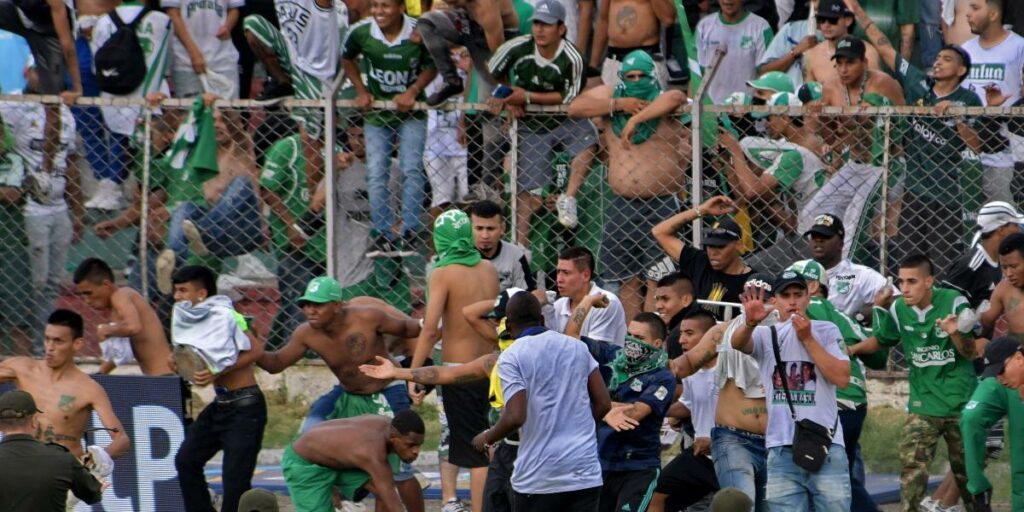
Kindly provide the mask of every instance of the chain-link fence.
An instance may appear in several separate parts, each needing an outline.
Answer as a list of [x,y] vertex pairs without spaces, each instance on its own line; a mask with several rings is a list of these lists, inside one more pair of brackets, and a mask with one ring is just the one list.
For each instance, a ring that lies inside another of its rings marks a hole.
[[[653,307],[649,298],[658,279],[678,268],[679,248],[701,240],[716,219],[707,216],[678,227],[675,246],[651,233],[657,224],[716,195],[726,196],[740,228],[744,262],[760,271],[777,272],[800,258],[835,259],[835,249],[807,233],[827,213],[844,224],[839,258],[894,277],[899,260],[913,253],[927,253],[940,275],[972,247],[977,209],[988,200],[1021,201],[1024,182],[1014,163],[1024,161],[1023,116],[1010,110],[887,106],[799,107],[707,106],[695,121],[685,106],[641,123],[580,108],[532,108],[523,118],[489,114],[485,105],[452,104],[441,110],[400,113],[384,102],[365,112],[343,99],[327,114],[324,102],[291,100],[268,106],[246,101],[205,103],[172,99],[155,101],[84,99],[64,113],[58,151],[44,152],[46,109],[39,97],[5,97],[0,107],[6,131],[0,197],[3,204],[0,247],[4,252],[0,304],[8,352],[27,353],[53,306],[69,306],[87,316],[88,355],[99,354],[95,326],[110,314],[76,296],[69,274],[87,257],[100,257],[115,270],[117,281],[142,291],[165,318],[172,302],[169,276],[184,265],[201,264],[219,271],[221,291],[230,295],[272,346],[280,346],[303,318],[295,302],[309,278],[329,272],[345,285],[346,296],[375,295],[408,312],[420,304],[431,253],[429,226],[443,209],[485,199],[496,201],[506,212],[507,237],[530,250],[532,270],[553,276],[560,249],[584,245],[597,256],[597,274],[606,289],[616,290],[629,313]],[[854,317],[875,293],[842,276],[829,276],[828,291]],[[324,111],[325,130],[306,130],[301,109]]]

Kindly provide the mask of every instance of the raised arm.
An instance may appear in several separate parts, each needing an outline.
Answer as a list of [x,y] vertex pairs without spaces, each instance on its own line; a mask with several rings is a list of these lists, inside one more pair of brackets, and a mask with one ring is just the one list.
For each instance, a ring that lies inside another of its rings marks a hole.
[[881,60],[891,69],[896,69],[896,60],[897,52],[890,41],[863,9],[858,0],[844,0],[848,8],[854,15],[859,23],[861,24],[868,39],[877,51]]
[[670,361],[670,368],[676,378],[682,379],[695,373],[709,363],[717,354],[717,346],[722,340],[729,323],[719,323],[707,331],[702,337],[698,345],[691,350],[685,352],[680,356]]
[[720,127],[719,142],[728,152],[731,156],[731,166],[728,167],[734,175],[740,192],[746,199],[751,201],[758,200],[769,201],[775,197],[775,189],[778,185],[778,180],[771,174],[763,172],[759,175],[752,170],[739,142],[733,134]]
[[563,334],[580,340],[582,327],[592,308],[603,308],[608,306],[609,302],[607,297],[602,294],[600,295],[587,295],[581,300],[579,305],[574,309],[569,322],[567,323]]
[[725,196],[716,196],[709,199],[697,207],[679,213],[662,221],[653,227],[651,232],[661,248],[669,257],[678,262],[680,255],[686,244],[683,240],[678,237],[678,233],[684,226],[705,215],[726,215],[733,212],[736,208],[732,200]]
[[740,296],[743,307],[744,317],[744,323],[740,324],[733,333],[730,340],[733,348],[747,354],[753,352],[752,334],[759,323],[767,317],[770,311],[764,302],[764,289],[759,287],[747,287]]

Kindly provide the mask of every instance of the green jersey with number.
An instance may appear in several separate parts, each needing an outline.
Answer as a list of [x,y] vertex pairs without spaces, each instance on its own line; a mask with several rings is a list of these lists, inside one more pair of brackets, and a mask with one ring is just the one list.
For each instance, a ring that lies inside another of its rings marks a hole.
[[[552,59],[547,59],[541,56],[535,45],[532,35],[525,35],[511,39],[500,46],[488,62],[491,75],[500,80],[507,79],[512,86],[521,88],[532,93],[555,92],[560,93],[564,104],[569,104],[580,92],[584,83],[586,67],[578,49],[568,40],[562,40]],[[543,115],[525,116],[521,123],[527,128],[534,131],[544,131],[552,129],[565,120],[565,115]]]
[[[378,100],[387,100],[406,92],[410,86],[414,84],[422,70],[435,67],[425,47],[414,43],[410,40],[416,25],[416,20],[405,14],[401,31],[394,41],[389,41],[373,18],[364,19],[351,27],[343,45],[343,59],[353,60],[361,55],[363,58],[364,82],[374,98]],[[403,113],[380,111],[370,111],[365,116],[365,121],[374,126],[394,126],[412,117],[425,118],[425,111]],[[421,90],[418,99],[423,100],[423,94]]]
[[[856,344],[869,337],[866,331],[858,324],[839,310],[828,300],[818,297],[812,297],[806,312],[809,319],[831,322],[840,330],[845,346],[841,347],[844,353],[849,346]],[[859,404],[867,403],[866,383],[863,365],[857,357],[850,357],[851,372],[849,385],[844,389],[836,388],[837,399],[850,401]]]
[[[906,305],[902,297],[896,299],[888,310],[874,307],[873,333],[882,345],[889,346],[901,343],[909,369],[910,398],[909,409],[911,413],[937,417],[945,417],[957,415],[968,400],[976,383],[976,374],[971,360],[960,354],[950,336],[936,323],[951,314],[958,315],[969,309],[968,301],[956,291],[942,288],[933,288],[932,304],[923,309]],[[974,337],[968,332],[959,334],[965,338]]]
[[[261,187],[278,195],[292,217],[297,220],[301,219],[309,212],[311,192],[307,184],[306,169],[306,161],[302,152],[300,136],[296,134],[282,139],[273,145],[266,155],[260,182]],[[270,219],[272,239],[275,248],[282,254],[292,251],[289,243],[287,225],[278,215],[271,213]],[[322,263],[326,263],[326,238],[325,231],[322,227],[316,234],[305,233],[312,236],[303,246],[302,251],[313,260]]]

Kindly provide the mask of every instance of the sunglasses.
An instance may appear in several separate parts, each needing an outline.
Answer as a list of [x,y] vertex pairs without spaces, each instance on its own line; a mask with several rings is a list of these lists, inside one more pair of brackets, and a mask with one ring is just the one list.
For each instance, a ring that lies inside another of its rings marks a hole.
[[838,25],[840,20],[839,18],[834,18],[817,16],[816,19],[817,24],[821,24]]

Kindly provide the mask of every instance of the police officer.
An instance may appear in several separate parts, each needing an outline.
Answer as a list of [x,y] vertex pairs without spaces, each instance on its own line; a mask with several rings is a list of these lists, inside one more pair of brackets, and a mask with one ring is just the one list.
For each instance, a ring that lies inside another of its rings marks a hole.
[[98,503],[102,498],[102,484],[63,446],[51,443],[44,444],[34,438],[34,434],[38,426],[35,415],[39,412],[31,395],[21,390],[13,390],[0,395],[0,430],[3,434],[3,439],[0,443],[0,510],[11,512],[64,512],[69,490],[77,498],[89,504]]

